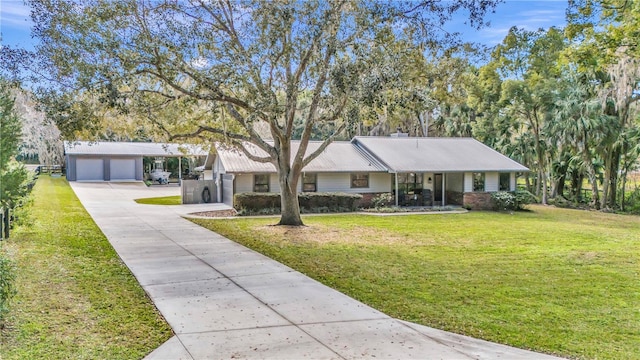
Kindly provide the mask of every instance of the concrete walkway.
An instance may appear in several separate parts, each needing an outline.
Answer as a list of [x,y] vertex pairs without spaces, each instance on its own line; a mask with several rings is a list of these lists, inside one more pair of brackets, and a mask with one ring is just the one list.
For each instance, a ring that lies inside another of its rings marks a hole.
[[150,354],[146,359],[237,359],[241,358],[278,359],[360,359],[364,358],[389,359],[554,359],[552,357],[462,336],[394,319],[343,294],[327,287],[281,264],[181,218],[186,213],[226,208],[220,204],[165,206],[136,204],[132,199],[180,194],[178,187],[148,187],[135,183],[72,183],[72,187],[85,207],[173,329],[175,336]]

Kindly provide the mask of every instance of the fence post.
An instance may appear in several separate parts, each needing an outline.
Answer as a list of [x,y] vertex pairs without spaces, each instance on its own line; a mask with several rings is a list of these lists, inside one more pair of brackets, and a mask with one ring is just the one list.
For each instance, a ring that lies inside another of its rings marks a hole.
[[2,221],[4,229],[3,230],[4,238],[7,239],[9,238],[10,226],[10,219],[9,208],[5,208],[3,212],[3,221]]

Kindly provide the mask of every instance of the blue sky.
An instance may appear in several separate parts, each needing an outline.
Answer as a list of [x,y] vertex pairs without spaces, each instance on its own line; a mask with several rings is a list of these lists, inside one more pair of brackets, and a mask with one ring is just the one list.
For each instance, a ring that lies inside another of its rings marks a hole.
[[[567,0],[544,0],[540,1],[522,0],[507,0],[506,2],[498,5],[494,14],[489,14],[487,18],[492,26],[476,31],[464,24],[465,20],[462,15],[456,17],[445,27],[451,30],[461,32],[464,40],[478,42],[490,46],[500,43],[508,31],[513,26],[523,27],[528,30],[535,30],[552,26],[561,27],[565,25],[565,11],[567,4]],[[2,44],[11,45],[21,45],[33,49],[33,41],[30,36],[30,28],[32,24],[29,19],[29,9],[23,4],[23,0],[0,0],[0,30],[2,34]]]

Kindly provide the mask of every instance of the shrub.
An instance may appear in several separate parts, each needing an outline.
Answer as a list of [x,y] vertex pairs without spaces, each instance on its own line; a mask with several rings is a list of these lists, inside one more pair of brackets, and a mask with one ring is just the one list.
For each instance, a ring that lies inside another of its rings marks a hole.
[[372,203],[374,207],[374,208],[378,209],[384,207],[386,207],[393,203],[395,199],[392,193],[381,193],[372,199]]
[[[343,212],[356,210],[358,202],[362,199],[362,195],[357,194],[339,193],[299,193],[298,200],[302,213],[312,213]],[[253,215],[280,214],[280,194],[276,193],[240,193],[234,195],[234,206],[238,211],[238,215]]]
[[501,211],[516,210],[516,198],[514,193],[503,191],[498,191],[500,192],[491,193],[491,198],[492,198],[495,209]]
[[640,188],[636,187],[633,191],[627,192],[625,195],[625,211],[634,214],[640,214]]
[[533,194],[526,190],[516,190],[515,192],[516,204],[516,210],[520,210],[524,209],[527,205],[539,202],[539,200]]
[[537,202],[537,200],[534,195],[529,192],[525,190],[517,190],[514,192],[510,192],[502,191],[491,193],[491,197],[493,201],[496,210],[501,211],[515,211],[524,209],[526,205]]
[[12,261],[6,257],[4,251],[0,248],[0,328],[3,328],[4,319],[9,310],[9,302],[16,292],[14,285],[16,276],[15,273],[15,267]]

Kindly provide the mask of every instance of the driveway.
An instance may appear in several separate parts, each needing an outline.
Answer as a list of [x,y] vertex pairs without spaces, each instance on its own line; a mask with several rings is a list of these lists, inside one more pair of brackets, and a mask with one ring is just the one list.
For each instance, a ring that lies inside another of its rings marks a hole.
[[132,199],[180,194],[178,187],[158,186],[149,188],[140,183],[87,183],[71,182],[71,186],[87,210],[173,329],[175,336],[150,354],[146,359],[360,359],[364,358],[387,359],[558,359],[553,357],[454,334],[394,319],[339,292],[325,286],[290,268],[192,223],[181,217],[187,213],[228,208],[222,204],[167,206],[137,204]]

